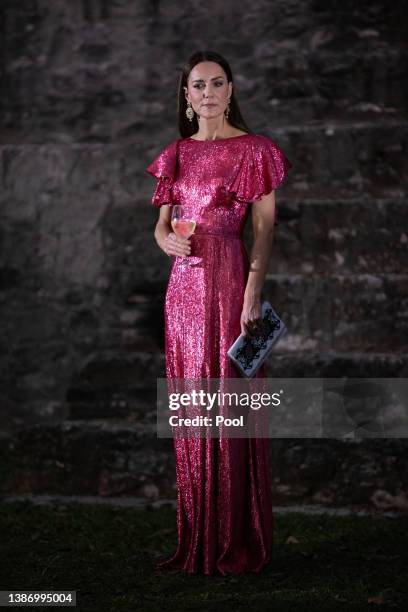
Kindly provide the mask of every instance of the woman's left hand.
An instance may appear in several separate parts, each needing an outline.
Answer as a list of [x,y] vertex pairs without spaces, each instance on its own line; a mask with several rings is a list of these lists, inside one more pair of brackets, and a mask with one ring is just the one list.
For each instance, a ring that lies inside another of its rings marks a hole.
[[241,333],[248,336],[256,335],[262,329],[262,319],[261,315],[262,311],[260,298],[246,298],[245,297],[240,321],[241,327]]

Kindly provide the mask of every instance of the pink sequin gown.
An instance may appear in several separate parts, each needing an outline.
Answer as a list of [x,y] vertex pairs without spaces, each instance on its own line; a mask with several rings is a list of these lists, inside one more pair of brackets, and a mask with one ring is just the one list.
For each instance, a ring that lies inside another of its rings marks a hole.
[[[258,200],[281,184],[292,165],[278,145],[269,137],[256,133],[210,141],[200,141],[190,138],[179,138],[167,145],[145,170],[158,179],[151,203],[158,207],[164,204],[183,204],[197,224],[191,243],[192,267],[181,265],[181,258],[174,258],[165,301],[166,378],[238,378],[240,374],[227,356],[227,350],[240,333],[240,319],[249,263],[242,236],[252,201]],[[272,508],[269,440],[265,438],[185,438],[173,440],[174,445],[178,494],[177,511],[178,546],[173,554],[157,563],[157,569],[170,568],[209,575],[259,571],[270,560],[272,544]],[[261,368],[258,377],[265,377],[265,369]]]

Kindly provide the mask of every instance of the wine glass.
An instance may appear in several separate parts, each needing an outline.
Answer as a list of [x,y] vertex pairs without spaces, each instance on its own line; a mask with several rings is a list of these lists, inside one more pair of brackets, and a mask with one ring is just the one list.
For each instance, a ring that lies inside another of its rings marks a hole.
[[[185,207],[182,205],[173,205],[172,208],[171,223],[173,230],[176,235],[181,236],[185,238],[189,238],[194,232],[196,225],[196,221],[188,216]],[[183,257],[180,265],[190,265],[190,262],[188,261],[188,257]]]

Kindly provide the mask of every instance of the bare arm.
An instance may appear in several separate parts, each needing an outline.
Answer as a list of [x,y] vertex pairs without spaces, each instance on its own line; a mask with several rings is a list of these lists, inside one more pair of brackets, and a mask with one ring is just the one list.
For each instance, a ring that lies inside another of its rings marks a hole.
[[190,254],[191,248],[190,246],[191,240],[178,236],[172,232],[171,221],[171,207],[168,205],[162,205],[160,208],[159,218],[155,227],[154,236],[159,247],[169,256],[175,255],[176,256],[186,256]]
[[270,194],[264,195],[260,201],[252,204],[252,219],[254,239],[250,255],[250,269],[244,295],[244,302],[241,317],[241,332],[245,334],[249,333],[252,327],[251,322],[261,319],[261,294],[265,279],[273,243],[273,234],[276,208],[275,191],[273,190]]

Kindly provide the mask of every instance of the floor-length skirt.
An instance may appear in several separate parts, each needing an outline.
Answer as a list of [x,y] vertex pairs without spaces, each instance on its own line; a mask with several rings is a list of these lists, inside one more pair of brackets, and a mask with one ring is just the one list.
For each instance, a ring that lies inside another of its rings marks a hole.
[[[232,438],[190,437],[173,439],[175,456],[178,497],[177,502],[177,524],[178,544],[175,552],[168,557],[157,562],[157,569],[175,569],[208,575],[259,571],[271,559],[273,519],[272,515],[270,447],[268,438]],[[191,266],[183,265],[180,258],[175,259],[167,288],[165,306],[166,374],[168,379],[237,378],[241,375],[226,355],[227,350],[240,333],[240,319],[248,270],[248,259],[242,239],[235,236],[199,235],[194,237],[194,252],[203,255],[190,258]],[[263,366],[257,376],[263,378],[266,372]]]

